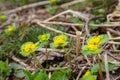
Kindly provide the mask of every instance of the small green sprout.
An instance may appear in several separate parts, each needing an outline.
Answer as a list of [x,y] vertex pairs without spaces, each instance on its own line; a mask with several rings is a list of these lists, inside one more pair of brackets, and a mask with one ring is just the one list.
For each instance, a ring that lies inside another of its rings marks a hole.
[[0,15],[0,20],[2,21],[4,21],[8,18],[6,16],[2,15]]
[[96,79],[93,74],[92,74],[90,70],[89,70],[83,75],[82,80],[96,80]]
[[87,45],[83,46],[82,48],[82,52],[84,55],[88,55],[99,54],[102,52],[102,48],[101,50],[100,45],[101,45],[108,41],[108,36],[104,35],[100,35],[98,36],[94,36],[87,40]]
[[20,54],[24,56],[28,56],[36,50],[36,45],[34,43],[30,42],[28,42],[24,43],[21,47],[21,50]]
[[25,57],[29,56],[31,53],[38,64],[39,67],[43,69],[44,69],[42,65],[41,64],[41,63],[38,59],[35,53],[35,51],[38,47],[36,43],[35,45],[33,42],[28,42],[24,43],[21,47],[21,51],[20,54]]
[[[108,37],[109,36],[104,35],[100,35],[98,36],[94,36],[87,40],[87,45],[83,46],[82,47],[82,54],[85,55],[92,55],[96,54],[96,59],[97,57],[98,63],[100,68],[99,69],[100,79],[103,80],[102,67],[100,59],[98,53],[99,55],[102,51],[102,47],[101,49],[100,46],[107,42],[109,40]],[[85,80],[86,80],[86,79],[85,78]],[[90,79],[89,78],[89,80],[90,80]],[[92,80],[92,79],[91,78],[91,80]]]
[[67,36],[63,34],[61,35],[55,36],[53,39],[53,43],[50,44],[51,49],[52,48],[56,48],[61,47],[64,49],[65,54],[67,58],[67,60],[72,67],[72,64],[70,60],[70,57],[65,47],[68,43],[67,38]]
[[46,59],[48,62],[48,54],[49,56],[47,49],[48,44],[49,42],[50,34],[42,34],[44,35],[39,35],[38,38],[40,43],[39,46],[41,47],[45,46],[46,48]]
[[14,26],[9,26],[6,30],[5,28],[5,33],[9,35],[13,33],[16,29],[16,27]]
[[68,44],[67,37],[66,35],[61,35],[54,37],[53,41],[55,42],[51,43],[51,47],[53,48],[62,47],[62,48],[66,46]]

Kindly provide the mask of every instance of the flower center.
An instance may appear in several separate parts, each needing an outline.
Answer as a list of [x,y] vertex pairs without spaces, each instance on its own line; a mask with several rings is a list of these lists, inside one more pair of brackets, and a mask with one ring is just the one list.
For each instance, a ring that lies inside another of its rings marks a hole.
[[46,35],[42,35],[41,38],[42,41],[44,41],[48,38],[47,37]]
[[24,50],[26,53],[33,52],[35,48],[35,45],[33,44],[27,44],[26,46],[25,44]]
[[100,39],[101,38],[97,37],[92,39],[89,41],[89,44],[94,44],[95,45],[99,44],[100,40]]
[[97,50],[98,48],[98,46],[94,45],[89,45],[88,44],[87,49],[92,50]]
[[9,27],[8,30],[8,32],[11,32],[15,29],[13,27]]
[[55,45],[60,45],[65,43],[65,38],[62,36],[58,36],[58,37],[54,42]]

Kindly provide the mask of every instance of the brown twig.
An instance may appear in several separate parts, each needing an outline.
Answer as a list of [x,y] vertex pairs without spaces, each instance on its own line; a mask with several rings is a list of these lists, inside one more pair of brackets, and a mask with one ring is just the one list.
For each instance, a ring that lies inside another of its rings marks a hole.
[[12,10],[2,12],[2,14],[9,14],[21,11],[26,9],[33,8],[34,8],[38,6],[44,5],[50,3],[50,1],[40,1],[42,2],[34,3],[20,7],[16,8]]
[[76,31],[76,37],[77,35],[76,40],[76,57],[78,57],[80,53],[81,46],[81,42],[80,44],[81,41],[80,39],[81,35],[81,32],[80,31]]
[[110,28],[106,28],[106,30],[110,31],[110,32],[119,36],[120,36],[120,32],[118,31],[116,31]]
[[84,2],[86,0],[76,0],[69,2],[61,5],[60,7],[62,7],[62,8],[70,6],[81,2]]
[[108,63],[107,52],[105,52],[104,57],[105,66],[106,74],[106,79],[109,80],[110,80],[109,73],[108,67],[109,69]]
[[109,41],[108,43],[111,44],[115,44],[120,45],[120,42]]
[[86,66],[84,66],[79,72],[78,76],[77,76],[76,80],[80,80],[79,79],[83,71],[84,69],[85,71]]
[[[76,36],[71,34],[65,33],[61,31],[55,29],[47,26],[43,24],[40,23],[39,20],[35,19],[36,20],[31,21],[31,23],[35,23],[42,27],[55,32],[58,33],[63,34],[63,33],[71,37],[76,38]],[[83,39],[83,37],[80,38]]]

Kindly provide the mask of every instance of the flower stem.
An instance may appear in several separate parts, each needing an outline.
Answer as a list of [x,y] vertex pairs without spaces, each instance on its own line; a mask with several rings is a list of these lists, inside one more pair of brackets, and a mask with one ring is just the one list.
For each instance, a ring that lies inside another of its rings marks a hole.
[[98,61],[99,66],[99,70],[100,80],[103,80],[102,67],[100,60],[98,53],[96,56]]
[[41,63],[38,59],[35,53],[34,51],[33,56],[38,65],[41,69],[45,69],[44,68]]
[[64,47],[63,47],[67,60],[70,66],[72,66],[71,59],[70,61],[70,56]]

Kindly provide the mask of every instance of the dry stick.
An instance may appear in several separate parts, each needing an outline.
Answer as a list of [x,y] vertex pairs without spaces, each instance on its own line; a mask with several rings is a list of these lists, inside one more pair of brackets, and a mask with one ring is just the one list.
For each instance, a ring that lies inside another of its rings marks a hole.
[[40,60],[39,61],[34,51],[33,56],[38,65],[41,69],[45,69],[44,68],[41,63]]
[[50,1],[42,1],[38,3],[34,3],[20,7],[16,8],[12,10],[1,12],[4,14],[8,14],[17,12],[27,9],[32,8],[43,5],[50,3]]
[[89,28],[88,27],[89,22],[88,19],[85,23],[85,30],[88,37],[91,37]]
[[79,42],[81,42],[80,38],[81,36],[81,32],[77,31],[76,32],[76,36],[77,34],[76,41],[76,57],[78,57],[80,53],[81,43]]
[[120,40],[120,37],[116,37],[114,38],[110,38],[110,40]]
[[[107,33],[109,37],[109,38],[113,38],[112,37],[109,31],[107,31]],[[112,46],[115,51],[116,49],[116,48],[114,44]]]
[[106,28],[106,30],[110,31],[110,32],[119,36],[120,36],[120,31],[116,31],[110,28]]
[[[66,35],[71,37],[76,38],[76,36],[71,34],[65,33],[61,31],[55,29],[47,26],[43,24],[40,23],[39,20],[35,19],[37,20],[33,20],[32,23],[35,23],[42,27],[52,31],[57,33],[61,33],[62,35],[62,33],[66,34]],[[81,39],[84,39],[82,36]]]
[[12,59],[20,64],[25,67],[30,66],[26,64],[18,58],[14,56],[12,56]]
[[[59,25],[63,25],[74,26],[78,26],[83,27],[85,25],[83,24],[71,23],[64,22],[52,21],[46,21],[48,22],[44,21],[38,21],[45,24],[50,24]],[[106,28],[116,26],[120,26],[119,24],[89,24],[89,26],[99,27],[103,27]]]
[[117,58],[112,54],[108,51],[107,50],[108,55],[114,59],[120,62],[120,58]]
[[46,21],[48,22],[42,21],[40,21],[41,23],[48,24],[60,25],[71,26],[79,26],[83,27],[84,25],[83,24],[71,23],[63,22],[51,21],[52,22],[48,21],[50,22]]
[[107,80],[110,80],[109,73],[108,67],[109,69],[108,63],[107,52],[105,52],[104,57],[105,64],[106,76]]
[[107,43],[112,44],[116,44],[120,45],[120,42],[116,42],[110,41]]
[[80,71],[76,79],[76,80],[80,80],[79,79],[83,71],[86,67],[85,65]]
[[86,0],[76,0],[69,2],[61,5],[60,7],[62,7],[62,8],[70,6],[81,2],[84,2]]
[[[63,53],[65,51],[60,49],[55,49],[47,48],[48,53],[50,51]],[[45,52],[46,49],[44,48],[40,48],[38,49],[37,50],[37,51],[41,51]]]
[[70,10],[66,10],[66,11],[60,13],[47,19],[43,21],[45,22],[49,21],[61,15],[68,13]]
[[100,59],[98,54],[96,55],[98,62],[99,66],[99,70],[100,80],[103,80],[102,67]]
[[90,61],[86,55],[84,56],[87,61],[90,67],[92,65]]

